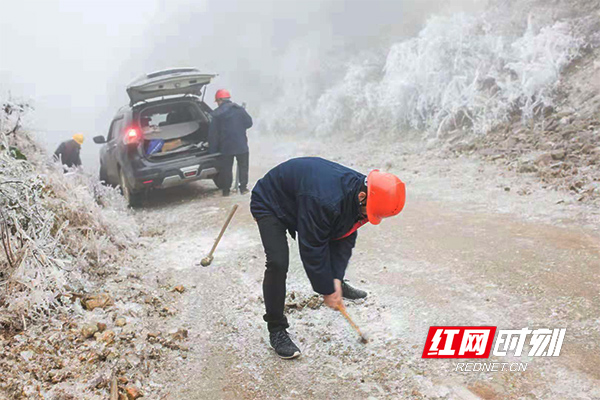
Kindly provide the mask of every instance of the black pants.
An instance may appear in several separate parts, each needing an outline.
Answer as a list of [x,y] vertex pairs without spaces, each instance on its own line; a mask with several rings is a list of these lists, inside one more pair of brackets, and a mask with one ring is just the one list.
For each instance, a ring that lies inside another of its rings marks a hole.
[[286,293],[286,279],[289,263],[289,249],[286,236],[287,232],[285,227],[281,221],[275,216],[266,216],[258,219],[257,221],[266,256],[266,268],[263,283],[263,293],[266,310],[266,313],[263,318],[267,322],[269,332],[274,332],[286,329],[289,327],[287,319],[284,314],[284,310]]
[[237,160],[239,171],[239,188],[243,190],[247,189],[248,182],[249,160],[249,153],[242,153],[244,154],[230,155],[221,155],[219,162],[220,166],[219,175],[219,182],[218,187],[223,190],[226,191],[230,190],[233,180],[232,170],[234,158],[234,156]]

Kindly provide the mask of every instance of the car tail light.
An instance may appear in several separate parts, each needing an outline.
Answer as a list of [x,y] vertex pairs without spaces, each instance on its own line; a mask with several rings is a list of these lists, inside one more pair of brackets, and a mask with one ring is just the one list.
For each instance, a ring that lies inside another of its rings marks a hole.
[[136,128],[131,128],[126,131],[124,138],[124,143],[127,145],[132,144],[136,144],[140,143],[142,139],[142,135],[140,131]]

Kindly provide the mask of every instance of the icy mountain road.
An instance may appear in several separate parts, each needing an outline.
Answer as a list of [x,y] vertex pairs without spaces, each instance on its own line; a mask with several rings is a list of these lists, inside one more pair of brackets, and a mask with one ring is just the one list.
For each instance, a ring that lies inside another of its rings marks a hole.
[[[152,371],[152,379],[167,399],[518,399],[600,399],[600,236],[593,228],[598,214],[566,201],[557,205],[561,193],[537,191],[534,183],[496,171],[495,167],[468,160],[446,160],[407,154],[394,156],[388,168],[407,181],[408,203],[399,217],[361,228],[347,275],[352,284],[369,292],[366,301],[347,301],[348,312],[372,341],[364,346],[342,315],[321,305],[310,287],[298,255],[296,242],[289,238],[291,260],[288,278],[288,315],[291,335],[304,353],[299,360],[281,361],[269,347],[261,291],[264,255],[257,228],[249,212],[250,195],[223,198],[209,181],[155,193],[134,213],[144,230],[161,233],[151,237],[141,263],[161,272],[170,284],[186,286],[176,313],[168,322],[172,330],[181,327],[188,329],[188,355],[162,371]],[[495,326],[499,329],[567,328],[559,357],[510,357],[470,360],[421,358],[429,327],[436,326]],[[255,181],[271,167],[292,156],[328,154],[311,146],[270,145],[262,144],[251,149],[251,182]],[[526,372],[455,372],[457,362],[527,363]],[[207,268],[200,266],[233,203],[241,205]],[[366,173],[377,161],[374,157],[361,159],[347,155],[336,160]],[[516,195],[518,184],[534,188],[529,196]]]

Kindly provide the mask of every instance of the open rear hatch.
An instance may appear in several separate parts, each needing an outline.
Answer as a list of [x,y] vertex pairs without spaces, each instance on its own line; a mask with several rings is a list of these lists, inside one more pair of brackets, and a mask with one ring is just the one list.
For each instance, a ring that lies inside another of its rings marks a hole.
[[155,104],[141,105],[138,122],[141,129],[143,140],[142,150],[145,157],[152,161],[159,161],[192,153],[204,153],[208,151],[208,137],[209,121],[208,117],[195,100],[183,98],[161,102]]
[[202,73],[198,68],[173,68],[143,75],[131,83],[127,88],[127,93],[130,99],[130,104],[133,105],[141,101],[159,97],[177,95],[200,95],[203,87],[210,83],[217,74],[210,74]]

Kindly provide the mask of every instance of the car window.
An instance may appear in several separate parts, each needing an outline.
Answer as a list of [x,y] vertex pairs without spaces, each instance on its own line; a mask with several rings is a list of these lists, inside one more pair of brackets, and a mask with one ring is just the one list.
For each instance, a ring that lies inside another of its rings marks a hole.
[[112,140],[113,136],[113,129],[117,121],[112,121],[112,123],[111,123],[107,137],[107,142],[110,142]]
[[153,106],[147,108],[142,111],[140,117],[140,126],[145,132],[159,130],[160,127],[199,120],[199,119],[203,119],[201,113],[193,103],[187,102],[183,102],[179,103],[170,103]]
[[209,115],[211,114],[213,110],[207,104],[202,101],[202,102],[199,103],[200,107],[205,113]]
[[122,122],[124,121],[123,117],[113,121],[110,128],[107,140],[108,143],[117,137],[118,137],[119,133],[120,130],[122,126]]

